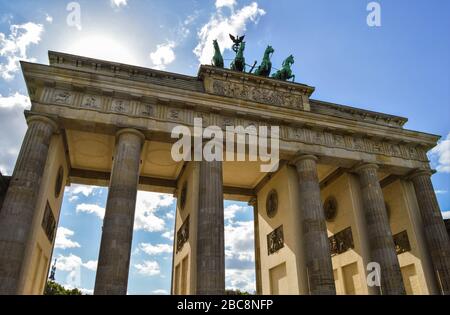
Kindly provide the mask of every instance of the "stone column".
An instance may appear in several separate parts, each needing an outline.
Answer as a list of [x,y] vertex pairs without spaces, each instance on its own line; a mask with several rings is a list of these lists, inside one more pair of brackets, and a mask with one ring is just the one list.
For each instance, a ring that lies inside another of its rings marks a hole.
[[225,288],[225,267],[224,244],[224,219],[222,161],[214,161],[210,162],[202,161],[199,164],[199,204],[198,215],[197,238],[197,295],[214,294],[224,294]]
[[425,234],[428,247],[438,283],[439,283],[441,292],[446,295],[450,295],[450,242],[435,193],[431,179],[432,172],[428,170],[416,170],[409,178],[412,182],[414,187],[421,215]]
[[140,132],[133,129],[121,129],[116,136],[116,146],[110,181],[102,234],[94,294],[99,295],[125,295],[127,292],[127,288],[133,231],[136,199],[139,176],[140,158],[142,147],[146,137]]
[[402,276],[396,252],[387,214],[383,194],[377,174],[378,165],[366,163],[359,166],[353,170],[358,174],[360,184],[364,215],[369,239],[370,261],[375,262],[380,264],[380,277],[381,286],[378,293],[386,295],[397,295],[406,293],[404,287]]
[[260,245],[259,231],[259,227],[258,208],[257,198],[255,197],[250,200],[248,204],[253,207],[254,227],[254,242],[255,262],[255,266],[256,294],[258,295],[262,295],[261,268]]
[[45,116],[32,116],[27,119],[28,129],[25,135],[22,145],[0,214],[0,294],[17,294],[21,274],[24,261],[25,251],[32,229],[32,224],[40,189],[40,184],[43,176],[52,135],[57,129],[57,124]]
[[307,269],[307,274],[310,295],[315,295],[336,294],[329,243],[327,232],[326,223],[320,193],[320,188],[317,170],[317,157],[310,155],[304,155],[296,158],[293,162],[297,170],[299,182],[299,201],[302,213],[302,225],[305,253],[305,261]]

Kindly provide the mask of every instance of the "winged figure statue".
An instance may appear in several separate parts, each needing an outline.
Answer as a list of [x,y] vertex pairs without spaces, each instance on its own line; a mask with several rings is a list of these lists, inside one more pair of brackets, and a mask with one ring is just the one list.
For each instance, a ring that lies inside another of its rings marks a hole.
[[230,34],[229,33],[230,38],[233,42],[234,43],[232,49],[235,53],[237,53],[239,49],[240,44],[242,43],[245,37],[245,35],[238,37],[240,36],[236,36],[236,37]]

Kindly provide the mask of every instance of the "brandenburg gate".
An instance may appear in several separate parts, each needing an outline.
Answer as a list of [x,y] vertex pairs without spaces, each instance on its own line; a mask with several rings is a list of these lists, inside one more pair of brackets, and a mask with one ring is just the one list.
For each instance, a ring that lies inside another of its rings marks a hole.
[[[94,294],[126,294],[130,261],[136,194],[140,190],[175,194],[177,201],[172,276],[172,294],[223,294],[225,286],[224,221],[223,199],[247,201],[254,208],[256,290],[261,294],[450,294],[450,253],[449,240],[431,181],[432,172],[426,153],[437,144],[438,136],[405,129],[406,118],[311,99],[314,87],[215,66],[201,65],[197,76],[183,75],[49,51],[50,65],[22,62],[22,68],[32,105],[25,113],[28,127],[0,212],[0,294],[43,294],[55,240],[64,188],[72,183],[107,186],[108,192]],[[171,155],[173,127],[182,125],[192,129],[194,118],[202,118],[204,125],[227,126],[279,126],[279,167],[275,172],[260,172],[261,161],[174,161]],[[369,275],[373,266],[379,266],[379,283],[372,284]]]

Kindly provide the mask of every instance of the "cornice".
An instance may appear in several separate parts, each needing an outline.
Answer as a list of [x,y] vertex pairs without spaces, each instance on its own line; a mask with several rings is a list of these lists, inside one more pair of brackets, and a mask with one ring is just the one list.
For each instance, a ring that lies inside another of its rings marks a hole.
[[279,123],[294,127],[302,126],[313,129],[334,131],[346,134],[362,134],[375,138],[387,138],[400,143],[415,143],[429,149],[433,147],[438,140],[439,136],[388,126],[375,124],[363,121],[357,121],[336,116],[327,115],[319,113],[274,106],[242,100],[237,101],[230,98],[209,94],[205,97],[205,93],[141,82],[134,82],[127,79],[100,74],[95,74],[95,80],[92,80],[92,73],[85,72],[70,68],[58,68],[24,62],[22,65],[25,78],[31,95],[32,85],[40,85],[48,88],[78,91],[84,93],[91,93],[139,100],[149,102],[159,102],[187,108],[195,108],[199,111],[228,113],[247,118],[262,121],[267,121],[273,124]]

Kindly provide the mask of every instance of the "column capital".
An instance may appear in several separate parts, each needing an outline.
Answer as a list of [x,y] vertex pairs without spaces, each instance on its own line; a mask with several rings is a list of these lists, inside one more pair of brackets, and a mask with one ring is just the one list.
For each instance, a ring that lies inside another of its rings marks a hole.
[[253,207],[257,206],[257,199],[256,197],[252,197],[248,202],[248,205]]
[[123,134],[129,133],[134,134],[141,138],[142,144],[145,140],[145,135],[140,131],[136,129],[130,128],[125,128],[118,130],[116,133],[116,138],[120,137]]
[[430,177],[436,172],[432,170],[424,168],[419,168],[410,172],[405,178],[408,180],[412,180],[417,177],[420,176],[425,176]]
[[28,116],[26,119],[28,125],[29,125],[33,122],[39,121],[50,125],[52,126],[53,132],[55,132],[58,130],[58,126],[56,122],[48,117],[40,115],[31,115],[33,116]]
[[373,169],[378,170],[379,168],[379,166],[377,164],[368,162],[362,162],[355,166],[355,167],[350,171],[355,173],[359,173],[362,171],[366,169]]
[[303,155],[298,155],[291,160],[289,164],[292,165],[296,166],[297,163],[302,161],[305,160],[312,160],[316,162],[318,161],[318,157],[317,157],[314,155],[305,154]]

